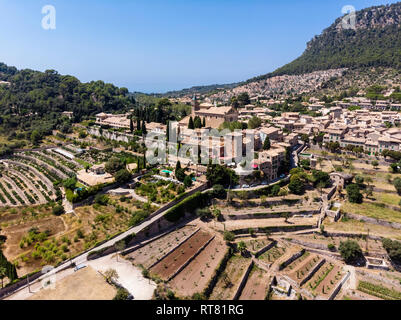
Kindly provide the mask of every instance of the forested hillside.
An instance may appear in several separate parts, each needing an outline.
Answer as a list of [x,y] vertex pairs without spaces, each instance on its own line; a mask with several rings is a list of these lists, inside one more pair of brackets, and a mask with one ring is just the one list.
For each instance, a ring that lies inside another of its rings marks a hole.
[[315,37],[307,44],[307,48],[301,56],[292,62],[278,69],[272,73],[248,80],[250,82],[261,80],[275,76],[301,74],[307,73],[319,70],[324,70],[341,68],[388,67],[396,69],[401,69],[401,3],[392,4],[392,5],[373,7],[356,12],[356,20],[355,29],[343,29],[342,24],[342,18],[338,18],[329,28],[325,29],[321,35]]
[[0,101],[0,134],[13,134],[26,135],[28,139],[34,129],[41,135],[49,134],[54,129],[63,124],[63,120],[59,114],[64,111],[73,111],[76,122],[86,117],[103,111],[109,112],[126,110],[135,106],[135,99],[129,95],[127,88],[119,88],[111,84],[107,84],[102,81],[83,83],[73,76],[61,75],[52,69],[44,72],[40,72],[27,69],[19,70],[1,63],[0,68]]

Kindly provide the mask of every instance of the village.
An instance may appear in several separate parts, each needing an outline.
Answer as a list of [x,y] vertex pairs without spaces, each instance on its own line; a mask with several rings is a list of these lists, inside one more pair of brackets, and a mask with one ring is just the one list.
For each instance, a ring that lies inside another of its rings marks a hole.
[[[275,114],[274,106],[283,102],[254,99],[241,107],[226,106],[195,96],[184,99],[192,111],[180,121],[164,123],[140,121],[129,114],[97,114],[93,121],[76,124],[71,134],[55,132],[44,141],[48,146],[31,150],[22,150],[0,160],[0,217],[3,254],[16,268],[18,279],[6,279],[0,292],[3,299],[111,299],[115,296],[125,296],[134,299],[288,300],[355,300],[400,299],[401,273],[391,247],[397,248],[401,226],[400,209],[400,153],[401,135],[399,105],[373,103],[362,98],[338,102],[329,107],[314,97],[302,105],[314,115],[297,112],[282,112]],[[248,123],[245,129],[227,127],[227,124]],[[45,264],[55,267],[49,274],[40,271]],[[348,246],[357,246],[350,257],[346,256]],[[47,280],[55,289],[40,285]],[[70,118],[74,115],[67,111],[62,117]],[[84,278],[86,288],[78,286]],[[92,289],[87,288],[88,281],[94,284]],[[51,273],[59,280],[52,282]],[[224,134],[214,134],[219,128]]]

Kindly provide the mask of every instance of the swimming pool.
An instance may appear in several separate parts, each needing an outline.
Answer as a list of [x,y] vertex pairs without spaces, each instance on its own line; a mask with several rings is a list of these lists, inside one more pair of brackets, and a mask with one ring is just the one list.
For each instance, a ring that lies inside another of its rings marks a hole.
[[165,173],[173,174],[173,172],[168,170],[163,170],[160,172]]

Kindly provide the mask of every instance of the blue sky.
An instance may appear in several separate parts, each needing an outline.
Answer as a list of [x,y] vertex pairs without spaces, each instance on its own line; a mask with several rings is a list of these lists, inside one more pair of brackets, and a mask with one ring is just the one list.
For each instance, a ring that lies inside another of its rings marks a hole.
[[[352,5],[358,9],[397,1],[352,0],[193,0],[44,0],[0,0],[0,61],[17,67],[38,70],[54,69],[63,74],[71,74],[83,81],[102,80],[126,87],[131,91],[160,92],[200,85],[237,82],[272,71],[297,57],[304,51],[306,42],[327,27],[338,17],[342,15],[341,10],[344,5]],[[49,4],[57,9],[56,30],[45,30],[41,28],[42,7]]]

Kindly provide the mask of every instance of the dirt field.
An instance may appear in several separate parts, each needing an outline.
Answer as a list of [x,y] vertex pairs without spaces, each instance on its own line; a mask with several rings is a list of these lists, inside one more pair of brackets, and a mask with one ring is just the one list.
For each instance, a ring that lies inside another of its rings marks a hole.
[[213,237],[210,234],[203,231],[200,231],[197,233],[187,241],[178,247],[170,254],[163,259],[153,267],[150,270],[151,273],[159,276],[163,279],[166,280],[172,275],[189,259],[203,246]]
[[114,297],[117,291],[113,286],[109,285],[103,277],[93,269],[91,267],[87,267],[79,271],[56,282],[56,289],[44,289],[32,296],[29,300],[112,300]]
[[195,293],[202,292],[206,286],[220,262],[224,256],[227,250],[227,247],[224,242],[215,238],[208,245],[199,255],[169,283],[176,289],[180,296],[190,297]]
[[250,262],[250,259],[247,259],[241,256],[233,256],[229,261],[225,270],[219,279],[210,297],[211,300],[231,300],[233,299],[239,285],[239,282],[244,274]]
[[341,270],[341,267],[330,262],[326,262],[315,274],[305,285],[305,288],[310,291],[315,295],[326,298],[328,298],[335,288],[338,283],[342,279],[344,275]]
[[270,281],[269,280],[270,278],[266,271],[261,269],[256,266],[254,266],[239,299],[242,300],[265,300]]
[[[259,228],[270,227],[279,227],[298,226],[296,225],[305,226],[313,226],[317,225],[318,216],[311,218],[289,218],[287,223],[284,218],[259,219],[239,220],[225,221],[226,230],[230,231],[242,229],[252,228],[256,228],[261,227]],[[221,224],[217,225],[223,230],[224,226]]]
[[136,265],[142,265],[146,268],[148,268],[153,264],[163,257],[173,248],[193,234],[197,228],[193,226],[186,226],[176,231],[174,231],[166,235],[159,239],[154,241],[139,249],[127,255],[126,258],[132,262]]

